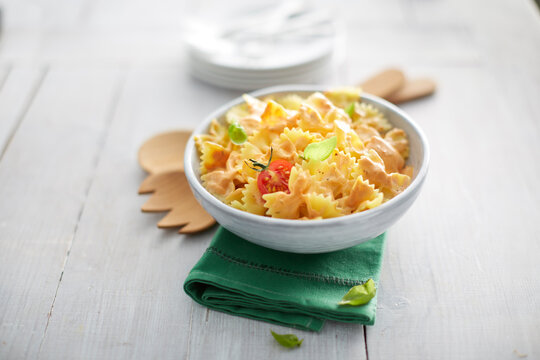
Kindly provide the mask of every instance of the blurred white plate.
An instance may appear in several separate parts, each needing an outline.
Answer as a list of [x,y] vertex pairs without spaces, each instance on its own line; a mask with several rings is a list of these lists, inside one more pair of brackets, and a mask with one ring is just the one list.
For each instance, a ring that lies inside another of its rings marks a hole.
[[305,1],[287,1],[260,8],[256,8],[234,16],[223,15],[221,19],[215,20],[210,23],[193,21],[188,38],[189,66],[194,76],[204,81],[218,86],[244,90],[248,90],[285,83],[311,83],[319,80],[330,63],[335,46],[336,28],[331,12],[325,6],[317,6]]

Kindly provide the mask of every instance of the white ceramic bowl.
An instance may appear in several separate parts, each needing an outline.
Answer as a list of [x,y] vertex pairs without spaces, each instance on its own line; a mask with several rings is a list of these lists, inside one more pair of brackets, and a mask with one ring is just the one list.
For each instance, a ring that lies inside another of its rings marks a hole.
[[[185,174],[195,196],[204,208],[225,228],[243,238],[259,245],[278,250],[299,253],[323,253],[348,248],[373,238],[383,233],[402,216],[415,200],[419,193],[427,173],[429,160],[429,148],[425,136],[419,127],[399,108],[380,98],[363,93],[362,101],[371,104],[380,110],[394,126],[402,129],[408,134],[410,145],[410,156],[406,163],[414,167],[414,177],[408,188],[394,198],[375,208],[363,212],[330,219],[314,220],[295,220],[271,218],[245,212],[226,205],[209,193],[201,184],[199,169],[200,160],[194,141],[194,136],[207,133],[211,120],[215,118],[224,122],[224,113],[233,106],[243,102],[243,98],[238,98],[224,105],[209,115],[196,129],[188,141],[185,153]],[[250,94],[256,97],[263,97],[270,94],[295,93],[306,95],[315,91],[323,91],[320,86],[291,85],[266,88]]]

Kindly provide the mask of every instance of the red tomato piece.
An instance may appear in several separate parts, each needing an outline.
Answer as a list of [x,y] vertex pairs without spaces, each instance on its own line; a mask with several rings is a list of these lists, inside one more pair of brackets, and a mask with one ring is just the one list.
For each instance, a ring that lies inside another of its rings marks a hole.
[[285,160],[276,160],[271,162],[268,168],[259,173],[257,180],[257,184],[261,195],[262,195],[279,191],[283,191],[289,193],[288,181],[289,181],[290,174],[293,164]]

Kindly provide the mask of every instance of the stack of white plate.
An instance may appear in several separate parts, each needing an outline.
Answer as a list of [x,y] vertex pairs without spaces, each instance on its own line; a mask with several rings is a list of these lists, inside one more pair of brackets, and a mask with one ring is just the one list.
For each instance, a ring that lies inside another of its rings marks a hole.
[[198,79],[217,86],[242,90],[251,90],[264,87],[288,83],[316,83],[324,78],[332,61],[336,35],[335,25],[328,9],[315,8],[302,1],[289,1],[277,6],[260,9],[235,16],[233,22],[225,22],[212,26],[207,23],[192,23],[188,40],[188,59],[191,72]]

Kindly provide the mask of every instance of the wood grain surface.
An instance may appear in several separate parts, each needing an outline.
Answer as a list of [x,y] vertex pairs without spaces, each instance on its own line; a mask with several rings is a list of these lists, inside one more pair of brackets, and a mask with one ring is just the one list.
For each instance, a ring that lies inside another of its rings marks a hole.
[[[210,241],[216,227],[192,236],[154,227],[163,214],[142,214],[139,209],[148,199],[136,193],[146,174],[137,164],[137,149],[149,136],[171,129],[193,129],[205,115],[240,93],[200,84],[187,73],[182,37],[187,17],[205,9],[201,2],[129,0],[100,1],[68,0],[31,2],[3,1],[4,24],[0,57],[0,359],[8,359],[382,359],[540,359],[540,274],[539,257],[540,178],[540,101],[540,16],[532,0],[436,0],[342,1],[335,9],[348,35],[342,58],[326,81],[333,85],[354,84],[387,67],[400,67],[411,78],[430,77],[438,82],[435,95],[401,106],[422,126],[431,144],[432,161],[425,187],[413,208],[389,231],[379,291],[377,321],[373,327],[328,322],[320,333],[303,332],[215,312],[194,303],[182,290],[183,281]],[[293,332],[305,339],[302,347],[291,351],[278,346],[269,331]]]

